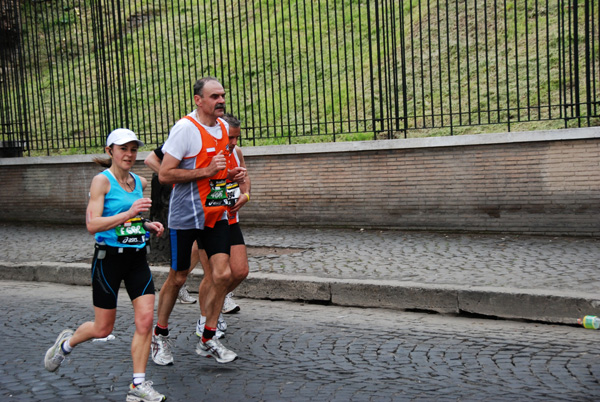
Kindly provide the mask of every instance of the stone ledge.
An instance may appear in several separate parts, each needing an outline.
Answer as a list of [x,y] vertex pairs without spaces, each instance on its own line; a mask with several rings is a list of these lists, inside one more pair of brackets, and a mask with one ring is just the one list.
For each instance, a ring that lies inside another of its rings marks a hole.
[[[340,142],[306,144],[297,144],[262,146],[244,146],[244,156],[249,157],[275,155],[304,154],[371,151],[395,149],[409,149],[500,144],[549,141],[576,140],[600,138],[600,127],[594,127],[516,132],[508,132],[481,134],[401,139]],[[105,154],[88,154],[84,155],[70,155],[31,157],[0,158],[0,165],[23,165],[81,163],[90,163],[94,158]],[[137,161],[143,161],[150,151],[138,152]]]

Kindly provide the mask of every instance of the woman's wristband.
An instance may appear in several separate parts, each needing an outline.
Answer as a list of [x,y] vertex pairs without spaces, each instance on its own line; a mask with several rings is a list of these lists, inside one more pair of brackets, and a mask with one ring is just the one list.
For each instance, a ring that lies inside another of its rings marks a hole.
[[244,194],[247,198],[248,201],[250,201],[250,197],[249,193],[244,193]]

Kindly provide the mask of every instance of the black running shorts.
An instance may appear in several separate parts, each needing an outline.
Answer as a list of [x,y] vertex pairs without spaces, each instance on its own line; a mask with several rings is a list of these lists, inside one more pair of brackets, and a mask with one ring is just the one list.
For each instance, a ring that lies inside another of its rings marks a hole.
[[240,227],[239,222],[230,225],[230,244],[231,246],[238,245],[245,245],[244,238]]
[[178,230],[170,229],[171,251],[171,268],[176,271],[182,271],[190,268],[190,259],[193,242],[197,240],[199,247],[205,250],[209,259],[213,255],[220,253],[230,254],[229,225],[227,220],[219,220],[213,228],[206,227],[202,230],[198,229]]
[[98,259],[98,254],[99,250],[96,249],[92,263],[93,306],[105,309],[115,309],[117,305],[118,294],[121,282],[123,281],[131,301],[143,295],[156,293],[151,272],[146,259],[146,249],[122,248],[123,253],[118,253],[119,249],[115,248],[109,247],[103,259]]

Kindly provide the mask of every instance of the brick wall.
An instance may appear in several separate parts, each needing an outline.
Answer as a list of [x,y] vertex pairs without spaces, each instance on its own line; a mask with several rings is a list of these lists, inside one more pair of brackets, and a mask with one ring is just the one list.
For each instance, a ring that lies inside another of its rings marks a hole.
[[[98,155],[88,156],[63,157],[21,158],[0,159],[0,217],[0,221],[21,221],[51,223],[85,224],[85,213],[89,196],[89,190],[92,178],[104,169],[91,160]],[[144,165],[142,161],[138,161],[133,171],[147,178],[149,183],[145,193],[150,198],[150,185],[151,171]]]
[[[243,148],[252,181],[252,201],[245,206],[241,214],[243,223],[252,225],[328,226],[427,230],[502,232],[596,236],[600,234],[600,128],[400,140]],[[92,164],[90,156],[73,157],[0,159],[0,174],[3,190],[0,199],[0,220],[39,220],[53,222],[83,223],[87,193],[91,179],[100,169]],[[150,171],[139,161],[134,171],[150,179]]]

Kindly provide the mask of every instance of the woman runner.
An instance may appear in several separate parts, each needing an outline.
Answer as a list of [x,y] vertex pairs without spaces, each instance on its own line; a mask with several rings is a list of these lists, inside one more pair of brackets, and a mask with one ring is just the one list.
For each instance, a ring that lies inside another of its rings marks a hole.
[[110,155],[109,159],[96,158],[96,162],[107,169],[93,178],[90,190],[90,197],[86,214],[86,225],[89,232],[95,235],[96,244],[92,267],[93,302],[95,314],[94,320],[81,324],[76,331],[67,328],[61,332],[53,345],[46,353],[44,361],[46,370],[53,372],[57,370],[65,358],[76,345],[94,338],[106,338],[113,330],[116,316],[117,298],[120,285],[123,280],[133,305],[135,329],[131,345],[131,352],[133,363],[133,380],[130,385],[126,400],[130,402],[140,401],[155,402],[165,401],[166,397],[153,389],[152,382],[144,379],[151,344],[155,297],[155,290],[151,272],[146,259],[146,241],[150,231],[160,237],[165,229],[160,222],[151,222],[142,218],[140,214],[149,210],[152,200],[143,197],[143,190],[147,183],[146,179],[138,176],[130,171],[136,161],[138,147],[144,145],[131,130],[121,128],[113,131],[108,136],[105,151]]

